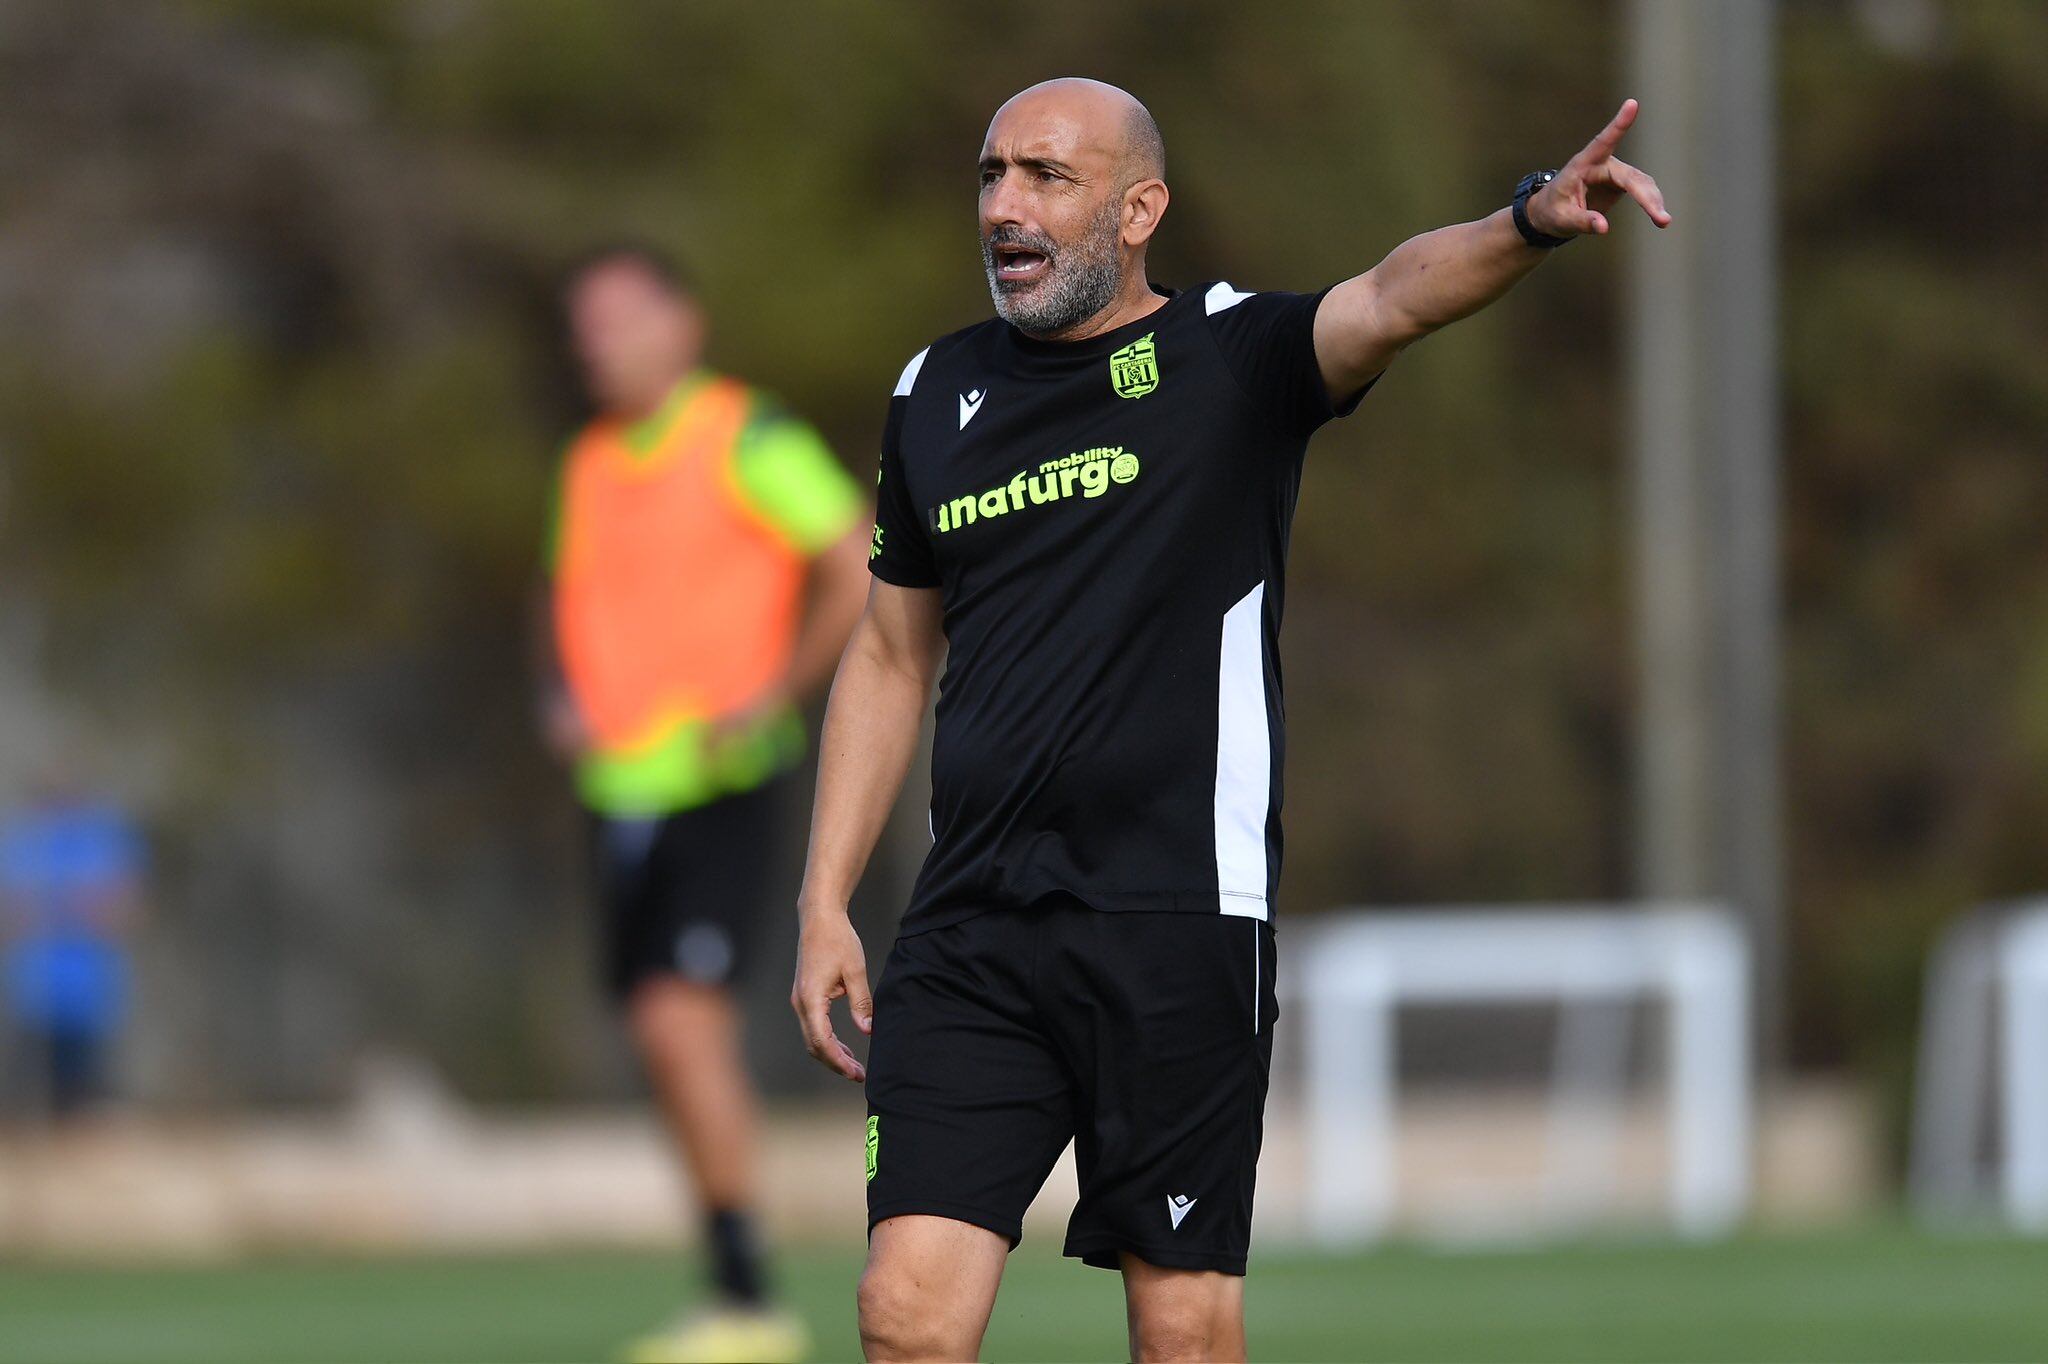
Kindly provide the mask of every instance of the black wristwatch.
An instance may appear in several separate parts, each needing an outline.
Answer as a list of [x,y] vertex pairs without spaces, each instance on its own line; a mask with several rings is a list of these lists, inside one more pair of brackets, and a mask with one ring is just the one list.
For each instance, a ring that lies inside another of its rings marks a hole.
[[1527,202],[1532,195],[1557,177],[1556,169],[1529,173],[1518,183],[1512,202],[1512,220],[1517,230],[1528,245],[1540,249],[1553,249],[1564,244],[1569,238],[1549,235],[1538,230],[1530,223],[1526,209]]

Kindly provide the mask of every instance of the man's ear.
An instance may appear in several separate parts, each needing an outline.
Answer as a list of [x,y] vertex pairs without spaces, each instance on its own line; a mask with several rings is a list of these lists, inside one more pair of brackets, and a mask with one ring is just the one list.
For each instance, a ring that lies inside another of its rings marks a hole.
[[1127,246],[1136,247],[1146,244],[1158,226],[1168,206],[1170,195],[1164,182],[1156,178],[1135,183],[1124,194],[1122,239]]

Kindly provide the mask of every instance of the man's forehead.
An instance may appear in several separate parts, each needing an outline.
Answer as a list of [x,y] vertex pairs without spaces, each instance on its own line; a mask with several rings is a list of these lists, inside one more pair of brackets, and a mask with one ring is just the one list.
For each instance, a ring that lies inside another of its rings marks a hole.
[[1071,164],[1087,161],[1113,161],[1117,154],[1117,117],[1105,108],[1084,108],[1081,101],[1050,93],[1019,96],[999,110],[989,128],[981,151],[984,159],[1059,161]]
[[629,299],[637,302],[671,304],[679,301],[673,291],[652,268],[630,257],[595,262],[570,283],[569,294],[572,303],[597,298],[609,300]]

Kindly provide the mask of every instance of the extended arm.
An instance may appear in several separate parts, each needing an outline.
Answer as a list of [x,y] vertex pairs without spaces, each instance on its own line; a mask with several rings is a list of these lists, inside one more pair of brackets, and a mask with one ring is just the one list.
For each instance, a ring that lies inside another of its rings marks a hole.
[[866,607],[851,636],[834,681],[821,736],[819,771],[804,881],[799,894],[800,941],[791,1001],[810,1053],[828,1067],[857,1083],[865,1070],[831,1028],[830,1001],[846,996],[856,1025],[864,1034],[872,1028],[872,1003],[861,945],[848,917],[848,906],[909,769],[944,647],[939,590],[901,587],[877,580],[870,587]]
[[[1432,332],[1477,311],[1503,295],[1549,253],[1525,243],[1506,207],[1483,219],[1442,228],[1408,239],[1370,270],[1331,289],[1318,312],[1314,328],[1317,356],[1327,389],[1337,401],[1354,394],[1389,365],[1402,349]],[[1624,197],[1633,198],[1660,229],[1672,221],[1653,178],[1612,155],[1639,108],[1631,98],[1597,137],[1526,203],[1530,225],[1552,237],[1605,234],[1610,227],[1606,213]]]

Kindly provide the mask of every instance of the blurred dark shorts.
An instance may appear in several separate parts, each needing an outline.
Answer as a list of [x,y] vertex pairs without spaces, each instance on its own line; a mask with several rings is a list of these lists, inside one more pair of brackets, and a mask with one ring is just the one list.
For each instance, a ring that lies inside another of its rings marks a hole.
[[669,816],[645,819],[590,817],[593,872],[604,925],[603,970],[607,987],[621,1000],[648,978],[666,976],[701,984],[724,985],[736,980],[747,965],[763,917],[791,782],[781,776],[756,789]]
[[111,1028],[81,1024],[23,1024],[19,1026],[26,1093],[42,1099],[50,1116],[67,1119],[98,1107],[108,1096],[108,1064],[116,1036]]

